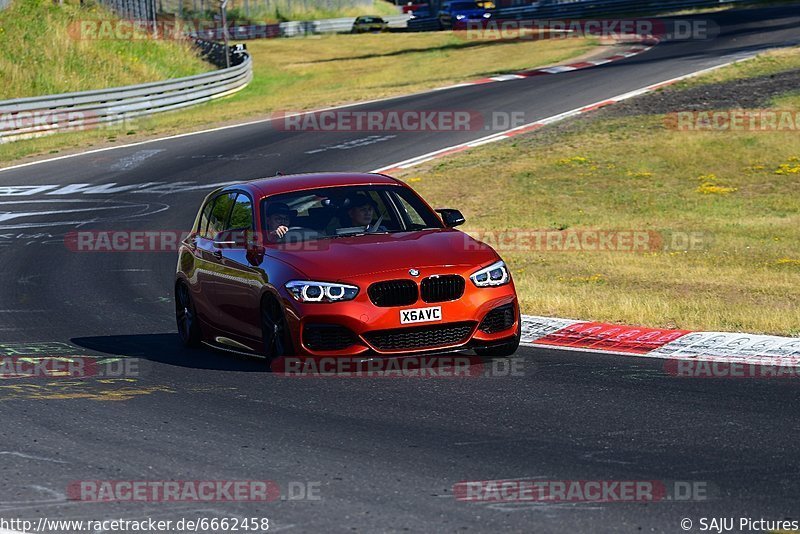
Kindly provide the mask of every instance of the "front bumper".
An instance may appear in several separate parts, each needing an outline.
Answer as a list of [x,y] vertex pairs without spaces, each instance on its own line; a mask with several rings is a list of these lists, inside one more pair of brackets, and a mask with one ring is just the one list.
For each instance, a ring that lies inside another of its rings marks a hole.
[[[407,270],[377,274],[352,280],[339,280],[339,282],[357,285],[361,289],[355,300],[339,303],[300,303],[288,295],[284,295],[289,323],[299,355],[316,356],[400,355],[457,350],[495,345],[513,338],[519,329],[519,307],[513,282],[500,287],[478,288],[469,280],[469,275],[476,270],[473,265],[462,270],[458,268],[422,269],[422,274],[416,278],[411,277]],[[445,302],[425,302],[419,297],[415,303],[402,306],[378,307],[370,300],[367,290],[370,284],[379,281],[405,279],[420,283],[425,277],[436,275],[457,274],[466,279],[464,294],[459,299]],[[442,314],[442,321],[410,324],[400,324],[400,310],[412,308],[425,308],[440,305]],[[502,323],[502,328],[480,328],[489,313],[501,307],[511,307],[513,324]]]

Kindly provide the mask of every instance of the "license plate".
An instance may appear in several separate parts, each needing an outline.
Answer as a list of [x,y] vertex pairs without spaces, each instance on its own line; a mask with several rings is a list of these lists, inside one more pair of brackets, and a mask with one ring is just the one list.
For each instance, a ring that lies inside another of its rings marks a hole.
[[442,316],[441,307],[430,307],[426,308],[421,308],[400,310],[400,320],[401,324],[405,324],[427,322],[442,321]]

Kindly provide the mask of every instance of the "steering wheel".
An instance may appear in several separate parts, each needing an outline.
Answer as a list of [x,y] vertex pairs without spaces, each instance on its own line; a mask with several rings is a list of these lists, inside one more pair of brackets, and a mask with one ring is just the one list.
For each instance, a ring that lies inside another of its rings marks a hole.
[[305,240],[311,237],[317,237],[319,234],[319,232],[313,229],[305,227],[298,226],[288,227],[287,231],[281,239],[279,240],[284,241],[288,238],[286,237],[291,237],[295,239],[301,238],[301,240]]

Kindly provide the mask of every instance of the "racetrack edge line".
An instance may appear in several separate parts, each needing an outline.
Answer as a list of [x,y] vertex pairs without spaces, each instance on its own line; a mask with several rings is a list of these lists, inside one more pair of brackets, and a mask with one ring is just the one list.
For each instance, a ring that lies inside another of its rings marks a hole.
[[476,147],[480,145],[503,140],[551,124],[603,107],[615,104],[634,97],[651,92],[686,79],[694,77],[738,63],[756,58],[757,54],[703,69],[684,75],[621,94],[615,97],[605,99],[565,112],[471,141],[447,147],[376,169],[369,172],[378,173],[385,173],[407,169],[429,161],[449,155],[454,151],[461,151]]

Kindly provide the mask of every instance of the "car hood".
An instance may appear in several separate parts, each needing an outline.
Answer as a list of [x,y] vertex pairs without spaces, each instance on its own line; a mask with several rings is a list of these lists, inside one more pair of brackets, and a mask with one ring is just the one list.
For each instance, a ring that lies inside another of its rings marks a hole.
[[472,265],[479,266],[495,261],[498,256],[492,248],[457,230],[447,229],[358,236],[321,240],[277,248],[268,246],[266,253],[269,257],[285,262],[310,279],[320,279],[324,281],[346,280],[361,275],[407,268],[442,266]]

